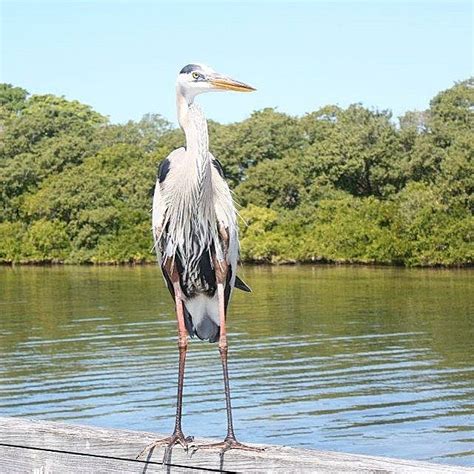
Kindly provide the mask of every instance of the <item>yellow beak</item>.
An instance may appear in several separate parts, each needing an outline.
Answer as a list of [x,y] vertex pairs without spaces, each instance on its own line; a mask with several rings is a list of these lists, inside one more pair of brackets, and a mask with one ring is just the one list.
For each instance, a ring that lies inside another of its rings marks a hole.
[[237,81],[228,77],[216,74],[213,78],[209,79],[211,84],[218,89],[242,92],[251,92],[256,90],[255,88],[249,85],[239,81]]

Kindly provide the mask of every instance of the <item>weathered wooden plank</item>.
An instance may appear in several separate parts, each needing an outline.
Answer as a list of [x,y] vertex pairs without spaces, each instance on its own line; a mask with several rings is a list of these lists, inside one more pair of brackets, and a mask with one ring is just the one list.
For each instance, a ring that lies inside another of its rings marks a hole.
[[[12,474],[30,472],[45,474],[82,472],[80,474],[99,473],[148,473],[163,472],[162,460],[163,448],[158,449],[148,458],[148,462],[138,462],[133,459],[145,445],[162,436],[154,433],[107,429],[18,418],[10,418],[0,417],[0,472]],[[211,472],[209,470],[221,470],[237,472],[303,472],[336,473],[352,472],[365,473],[453,473],[474,472],[474,469],[397,459],[273,446],[265,446],[265,451],[256,453],[252,452],[230,451],[226,453],[222,464],[218,451],[201,450],[197,452],[190,458],[181,447],[177,446],[173,451],[169,466],[164,469],[168,472],[181,473]],[[200,439],[195,442],[210,442],[211,440]],[[23,447],[38,448],[27,449]]]

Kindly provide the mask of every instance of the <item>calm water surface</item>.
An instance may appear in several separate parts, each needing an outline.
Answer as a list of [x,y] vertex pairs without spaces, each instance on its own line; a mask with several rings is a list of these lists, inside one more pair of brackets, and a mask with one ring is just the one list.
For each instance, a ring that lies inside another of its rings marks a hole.
[[[229,313],[230,367],[237,432],[244,441],[278,444],[469,465],[474,465],[474,307],[472,271],[382,269],[357,267],[246,267],[242,275],[254,290],[252,294],[236,293]],[[172,431],[175,406],[177,355],[173,307],[156,266],[131,268],[101,267],[0,267],[0,415],[22,416],[111,427],[167,432]],[[224,437],[225,413],[220,364],[216,346],[194,340],[190,343],[184,395],[184,428],[186,435]]]

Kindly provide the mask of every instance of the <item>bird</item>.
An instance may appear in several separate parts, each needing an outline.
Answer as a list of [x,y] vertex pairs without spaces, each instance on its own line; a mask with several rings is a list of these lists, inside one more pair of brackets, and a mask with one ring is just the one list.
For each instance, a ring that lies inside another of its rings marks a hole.
[[176,102],[178,122],[185,135],[185,146],[173,151],[160,163],[153,197],[152,226],[154,245],[165,282],[174,301],[177,321],[179,359],[175,427],[171,436],[151,443],[137,457],[157,446],[165,446],[165,454],[178,443],[187,451],[193,438],[184,436],[181,423],[185,362],[188,345],[188,336],[218,344],[222,366],[227,418],[227,433],[223,442],[198,446],[194,448],[219,448],[222,454],[229,449],[260,450],[243,444],[236,440],[233,423],[228,368],[228,347],[226,323],[226,315],[233,288],[250,291],[249,287],[236,275],[239,255],[237,212],[231,192],[225,180],[222,164],[210,153],[207,121],[199,105],[195,103],[196,96],[203,93],[223,91],[254,92],[254,87],[219,73],[204,64],[188,64],[180,70],[176,83]]

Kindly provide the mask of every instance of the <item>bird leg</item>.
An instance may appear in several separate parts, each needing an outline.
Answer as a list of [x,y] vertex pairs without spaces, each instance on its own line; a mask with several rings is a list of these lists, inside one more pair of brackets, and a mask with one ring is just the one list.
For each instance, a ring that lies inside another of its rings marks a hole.
[[219,349],[222,364],[226,404],[227,422],[227,434],[223,442],[196,446],[196,450],[201,449],[221,449],[221,457],[228,449],[237,449],[251,451],[263,451],[263,449],[242,444],[237,440],[234,432],[228,369],[228,348],[226,328],[225,298],[224,289],[224,283],[226,280],[228,268],[227,263],[220,261],[215,266],[216,272],[217,288],[219,311],[220,328]]
[[159,446],[166,446],[163,460],[163,464],[170,457],[171,451],[174,445],[179,444],[187,451],[189,447],[187,444],[193,441],[193,437],[185,437],[183,433],[181,425],[182,409],[182,402],[184,378],[185,363],[187,348],[187,335],[184,320],[184,314],[181,289],[178,275],[174,268],[169,270],[165,264],[165,268],[173,283],[178,327],[178,339],[179,359],[178,378],[177,401],[175,424],[174,430],[171,436],[163,439],[154,441],[143,449],[139,454],[136,459],[140,458],[144,454]]

